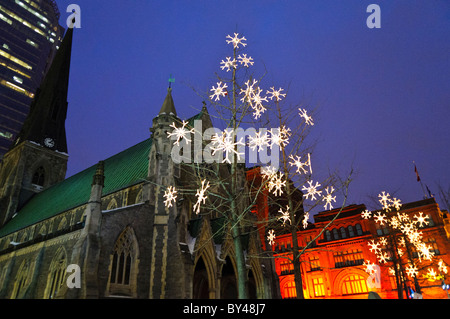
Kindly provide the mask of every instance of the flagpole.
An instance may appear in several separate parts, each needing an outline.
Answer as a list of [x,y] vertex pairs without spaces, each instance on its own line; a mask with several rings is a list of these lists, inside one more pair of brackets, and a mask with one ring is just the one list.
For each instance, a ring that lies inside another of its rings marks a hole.
[[417,180],[420,184],[424,195],[424,199],[427,199],[428,198],[425,191],[423,184],[420,177],[416,166],[415,161],[413,161],[414,166],[417,179]]

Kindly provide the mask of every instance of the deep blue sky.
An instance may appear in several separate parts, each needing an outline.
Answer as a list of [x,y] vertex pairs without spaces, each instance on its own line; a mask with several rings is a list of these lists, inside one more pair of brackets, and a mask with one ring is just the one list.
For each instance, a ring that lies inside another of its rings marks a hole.
[[[311,1],[289,0],[278,1],[258,0],[223,1],[213,0],[178,1],[168,0],[149,1],[139,0],[56,0],[61,12],[61,24],[65,26],[67,5],[75,3],[81,7],[81,29],[75,30],[68,101],[69,107],[66,124],[69,152],[68,177],[149,137],[149,129],[162,104],[167,91],[169,74],[174,74],[173,98],[179,117],[187,118],[195,114],[203,101],[188,85],[206,93],[215,83],[214,72],[220,72],[219,62],[232,52],[225,41],[226,35],[237,31],[248,39],[245,53],[255,58],[255,73],[260,74],[263,63],[268,72],[262,83],[263,87],[285,87],[290,83],[289,104],[299,102],[306,97],[311,108],[319,107],[310,139],[319,140],[313,159],[313,169],[318,174],[337,169],[344,175],[353,166],[356,172],[347,203],[374,205],[368,198],[386,190],[404,202],[420,200],[423,196],[421,185],[416,180],[413,161],[417,164],[421,179],[436,195],[438,181],[447,188],[450,184],[450,1],[323,0]],[[368,29],[366,8],[373,2],[381,7],[381,29]]]

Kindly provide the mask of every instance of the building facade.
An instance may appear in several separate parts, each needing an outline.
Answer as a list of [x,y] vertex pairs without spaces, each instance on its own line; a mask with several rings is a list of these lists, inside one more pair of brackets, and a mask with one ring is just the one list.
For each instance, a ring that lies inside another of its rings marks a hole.
[[6,153],[17,136],[29,112],[31,102],[44,76],[48,69],[61,41],[64,30],[59,24],[60,13],[54,0],[0,0],[0,158]]
[[[187,188],[197,176],[173,161],[171,157],[172,141],[167,137],[172,124],[181,122],[177,115],[170,87],[159,112],[153,120],[149,138],[66,179],[67,145],[64,125],[67,111],[67,91],[73,29],[69,29],[40,89],[40,93],[33,101],[33,107],[11,150],[4,155],[0,173],[0,298],[140,298],[162,299],[209,298],[237,298],[236,254],[229,223],[219,214],[202,210],[200,214],[194,213],[195,187],[185,193],[179,192],[176,203],[170,206],[165,204],[164,194],[169,184],[179,189]],[[277,282],[272,260],[261,258],[261,243],[258,234],[250,232],[241,238],[245,253],[247,288],[250,298],[273,298],[273,285]],[[190,126],[196,120],[201,121],[204,129],[212,126],[205,104],[200,113],[187,120]]]
[[[362,214],[366,209],[365,205],[351,205],[344,208],[321,212],[314,216],[314,223],[309,224],[307,228],[298,232],[298,237],[299,246],[303,247],[311,242],[301,257],[302,284],[305,298],[312,299],[340,298],[351,299],[368,298],[370,291],[375,292],[383,299],[398,299],[397,278],[393,269],[392,258],[388,258],[388,263],[380,263],[373,249],[369,244],[373,240],[377,241],[389,235],[388,229],[369,219],[363,218]],[[421,263],[419,275],[415,278],[408,275],[405,269],[406,260],[402,260],[401,276],[403,280],[402,289],[402,298],[412,298],[411,292],[419,290],[423,298],[448,298],[447,292],[442,289],[442,283],[450,284],[450,274],[432,278],[425,276],[427,269],[433,269],[439,275],[438,263],[441,259],[445,265],[450,266],[450,219],[447,211],[441,211],[436,201],[432,198],[402,205],[400,212],[413,216],[422,212],[429,224],[419,228],[423,235],[423,241],[428,245],[434,254],[433,261]],[[296,293],[292,264],[284,256],[293,254],[290,251],[292,240],[291,235],[278,235],[273,247],[276,258],[276,270],[279,277],[280,291],[283,298],[296,298]],[[366,271],[369,263],[378,266],[379,271],[377,277]],[[329,227],[322,231],[325,226],[339,214]],[[413,258],[417,258],[417,252],[412,251]]]

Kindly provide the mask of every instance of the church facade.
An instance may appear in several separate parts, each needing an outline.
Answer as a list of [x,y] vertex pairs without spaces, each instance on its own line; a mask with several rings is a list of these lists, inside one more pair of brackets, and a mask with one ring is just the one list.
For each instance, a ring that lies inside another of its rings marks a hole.
[[[180,167],[171,160],[171,141],[166,137],[172,123],[182,121],[177,117],[170,87],[159,114],[154,118],[149,138],[66,179],[65,175],[68,158],[64,123],[67,111],[67,94],[73,29],[69,29],[50,69],[33,103],[32,109],[16,142],[2,160],[0,172],[0,298],[148,298],[152,299],[189,298],[237,298],[236,263],[234,245],[226,222],[216,214],[194,214],[192,208],[192,200],[187,195],[170,207],[164,205],[164,191],[168,185],[178,185],[185,177]],[[245,250],[248,294],[250,298],[276,298],[279,290],[272,258],[258,258],[263,254],[260,236],[255,232],[249,232],[242,242]],[[205,105],[200,113],[187,120],[190,124],[195,120],[201,120],[204,128],[212,125]]]

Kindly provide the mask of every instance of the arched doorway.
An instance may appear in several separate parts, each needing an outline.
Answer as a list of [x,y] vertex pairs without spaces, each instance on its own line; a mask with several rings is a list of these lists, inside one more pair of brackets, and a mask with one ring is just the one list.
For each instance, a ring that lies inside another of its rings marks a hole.
[[225,260],[225,263],[222,268],[221,285],[221,293],[220,295],[222,299],[235,299],[238,297],[237,290],[236,277],[233,265],[230,258],[228,256]]
[[205,264],[202,257],[200,257],[197,262],[196,266],[195,266],[193,282],[193,299],[209,299],[209,285],[207,272]]

